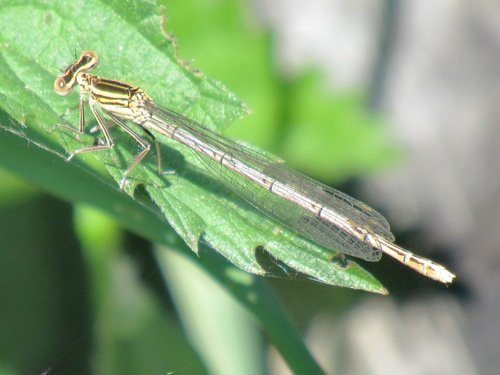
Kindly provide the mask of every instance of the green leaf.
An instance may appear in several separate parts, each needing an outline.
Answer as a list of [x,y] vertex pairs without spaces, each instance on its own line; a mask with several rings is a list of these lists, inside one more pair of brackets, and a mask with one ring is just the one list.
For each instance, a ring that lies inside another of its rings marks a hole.
[[[2,34],[2,61],[0,73],[5,83],[0,92],[5,97],[5,110],[18,121],[28,123],[27,129],[19,129],[28,140],[52,147],[59,152],[74,150],[91,144],[90,136],[77,140],[74,133],[53,128],[61,121],[77,123],[77,110],[60,120],[67,108],[74,108],[78,101],[76,94],[61,99],[52,91],[52,81],[57,74],[55,66],[63,67],[74,61],[73,51],[93,50],[102,52],[98,74],[112,78],[119,78],[143,88],[160,104],[175,109],[211,127],[222,126],[246,112],[246,106],[220,84],[186,68],[178,58],[171,40],[165,39],[160,28],[160,18],[152,8],[146,13],[147,6],[139,13],[124,13],[126,8],[111,1],[112,12],[100,3],[86,2],[84,7],[69,8],[56,2],[45,9],[28,7],[5,7],[0,16],[0,22],[11,26]],[[143,183],[150,197],[161,210],[168,222],[193,250],[197,251],[200,238],[243,270],[258,274],[268,273],[255,257],[256,249],[263,246],[282,262],[314,279],[330,284],[381,292],[379,284],[351,261],[347,268],[331,262],[332,252],[314,245],[274,223],[240,200],[227,200],[224,191],[205,189],[211,178],[190,167],[200,164],[199,160],[182,146],[170,142],[167,159],[177,150],[190,164],[184,170],[181,163],[174,165],[177,174],[161,177],[157,175],[154,157],[149,158],[133,171],[128,191],[132,194],[135,184]],[[116,150],[96,153],[81,159],[97,158],[118,182],[122,177],[122,171],[135,157],[137,146],[123,134],[115,133]],[[14,21],[29,18],[40,28],[35,31],[24,23]],[[103,14],[107,15],[106,22],[95,23]],[[75,32],[86,25],[90,29],[85,33]],[[101,35],[113,35],[112,40]],[[58,45],[57,49],[48,45]]]

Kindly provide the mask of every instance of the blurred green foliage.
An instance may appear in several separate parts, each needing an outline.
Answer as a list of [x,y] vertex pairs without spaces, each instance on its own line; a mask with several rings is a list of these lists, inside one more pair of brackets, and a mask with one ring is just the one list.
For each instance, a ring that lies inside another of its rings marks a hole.
[[[320,73],[313,69],[299,77],[284,77],[273,63],[272,33],[261,28],[245,1],[170,0],[159,6],[152,2],[89,1],[79,5],[62,2],[6,2],[0,11],[0,25],[11,25],[0,33],[1,126],[19,134],[18,154],[0,151],[0,165],[62,198],[77,202],[73,210],[4,172],[0,176],[0,233],[0,366],[15,374],[39,372],[49,369],[64,373],[190,373],[234,373],[240,363],[239,374],[265,372],[262,342],[250,338],[254,323],[248,316],[238,320],[240,308],[216,296],[221,293],[215,284],[199,293],[213,297],[212,303],[219,309],[202,319],[211,301],[197,301],[190,308],[180,299],[209,283],[184,289],[190,278],[196,279],[193,271],[179,275],[184,281],[175,288],[175,275],[171,268],[179,254],[169,249],[151,249],[149,245],[124,234],[116,222],[117,216],[128,229],[134,228],[134,220],[153,224],[153,219],[127,218],[145,208],[154,216],[159,213],[146,202],[136,204],[117,191],[101,167],[106,156],[89,157],[73,162],[73,173],[60,162],[66,152],[48,131],[67,107],[75,107],[77,97],[59,98],[51,91],[56,68],[68,63],[68,51],[96,50],[103,56],[99,74],[136,83],[139,77],[148,83],[147,91],[161,103],[177,109],[210,126],[222,128],[246,112],[246,105],[216,82],[185,72],[180,65],[166,67],[163,54],[152,55],[150,51],[159,46],[176,57],[172,44],[159,27],[162,13],[167,17],[166,29],[173,32],[179,42],[179,56],[196,58],[191,65],[228,86],[247,102],[253,113],[230,128],[226,133],[277,153],[305,172],[329,182],[340,182],[383,165],[393,157],[384,143],[378,121],[364,112],[362,95],[335,93],[323,86]],[[320,371],[284,326],[276,322],[285,319],[278,305],[273,306],[271,292],[262,290],[263,284],[229,266],[211,273],[219,282],[227,277],[227,287],[242,303],[258,320],[295,372],[312,373]],[[208,330],[208,340],[195,336],[219,318],[219,323],[233,322],[231,339],[222,328],[218,339]],[[173,234],[162,230],[154,235],[147,238],[185,250]],[[322,291],[312,305],[333,292],[339,307],[353,298],[343,291]],[[384,291],[374,280],[358,271],[365,289]],[[55,153],[54,159],[37,154],[28,138]],[[145,67],[134,65],[134,56],[141,56],[140,43],[148,45]],[[86,206],[85,202],[105,208],[111,217]],[[109,171],[119,179],[120,170],[108,164]],[[83,174],[97,183],[83,182],[77,174]],[[70,149],[75,146],[70,139],[60,138]],[[218,353],[210,350],[210,342],[217,342]],[[102,197],[102,205],[85,196]],[[10,139],[0,128],[0,139]],[[21,162],[30,155],[37,160]],[[202,262],[210,258],[201,251]],[[66,119],[76,121],[74,112]],[[167,78],[154,84],[158,76]],[[114,20],[123,18],[122,27]],[[181,322],[189,336],[182,332]],[[169,84],[176,89],[165,90]]]

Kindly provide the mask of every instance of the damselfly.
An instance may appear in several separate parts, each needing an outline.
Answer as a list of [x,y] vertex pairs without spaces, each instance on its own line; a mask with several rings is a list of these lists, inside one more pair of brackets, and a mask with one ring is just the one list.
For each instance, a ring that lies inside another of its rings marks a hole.
[[[180,114],[160,107],[140,88],[121,82],[104,78],[88,73],[98,65],[97,53],[86,51],[55,80],[54,87],[57,94],[66,96],[78,85],[80,92],[80,103],[79,132],[83,133],[85,129],[85,109],[87,102],[103,134],[105,143],[78,149],[69,156],[68,161],[78,154],[110,149],[115,145],[108,126],[104,119],[103,113],[136,141],[141,149],[124,173],[119,187],[124,188],[128,176],[150,151],[150,142],[127,125],[124,121],[130,121],[138,125],[148,134],[159,134],[177,141],[193,150],[208,161],[224,167],[243,178],[246,184],[250,184],[255,192],[254,196],[243,196],[253,205],[264,213],[308,239],[333,250],[369,261],[378,261],[383,252],[407,266],[432,279],[445,283],[451,283],[455,276],[444,267],[430,260],[412,253],[396,245],[388,223],[382,215],[365,204],[345,194],[313,180],[238,143],[225,138],[196,122]],[[274,198],[272,203],[260,198],[266,195],[260,192],[270,192]],[[233,188],[238,193],[237,183]]]

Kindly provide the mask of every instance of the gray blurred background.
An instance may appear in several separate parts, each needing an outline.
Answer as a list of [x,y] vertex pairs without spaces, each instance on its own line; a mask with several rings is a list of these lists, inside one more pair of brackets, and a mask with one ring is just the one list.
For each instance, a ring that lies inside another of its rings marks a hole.
[[255,0],[258,13],[275,32],[277,53],[281,68],[288,72],[297,71],[310,64],[318,64],[325,70],[332,85],[345,90],[369,87],[371,109],[388,118],[390,136],[403,153],[404,161],[395,168],[390,168],[363,184],[366,194],[370,194],[388,216],[392,226],[399,231],[414,227],[422,228],[429,243],[446,249],[462,292],[456,295],[436,293],[399,304],[392,299],[366,298],[341,322],[326,316],[318,319],[309,329],[309,340],[328,371],[349,374],[496,374],[500,365],[500,247],[497,237],[500,226],[500,130],[498,126],[500,81],[500,3],[491,0],[469,1],[438,0],[433,2],[378,0]]

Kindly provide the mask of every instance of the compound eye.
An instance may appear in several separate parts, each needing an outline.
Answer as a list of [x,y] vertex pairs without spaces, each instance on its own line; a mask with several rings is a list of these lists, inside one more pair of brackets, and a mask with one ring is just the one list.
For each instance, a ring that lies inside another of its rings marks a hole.
[[66,96],[72,92],[73,87],[72,85],[68,85],[66,81],[63,76],[61,76],[56,79],[54,83],[54,89],[57,94],[61,96]]
[[81,68],[82,71],[86,71],[90,70],[94,68],[98,65],[99,61],[98,55],[95,52],[91,51],[84,51],[79,59]]

